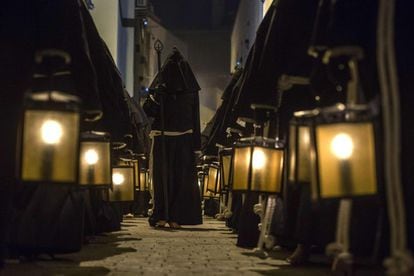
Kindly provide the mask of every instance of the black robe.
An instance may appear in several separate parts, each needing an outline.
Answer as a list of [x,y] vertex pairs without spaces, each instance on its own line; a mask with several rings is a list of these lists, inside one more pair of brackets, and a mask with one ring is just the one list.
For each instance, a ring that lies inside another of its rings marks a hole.
[[[351,45],[359,47],[364,51],[364,58],[358,62],[360,82],[359,99],[362,103],[374,104],[378,100],[379,92],[377,76],[376,55],[377,1],[368,0],[364,1],[340,1],[321,0],[312,37],[311,46],[322,48],[333,48]],[[385,221],[385,193],[382,178],[380,175],[378,179],[379,184],[377,196],[353,199],[350,232],[350,244],[352,253],[358,257],[379,255],[379,247],[384,255],[384,242],[386,235],[384,227]],[[307,182],[300,190],[301,197],[296,228],[296,236],[299,242],[315,244],[323,247],[329,242],[333,242],[335,236],[338,199],[321,200],[311,206],[310,191]],[[345,102],[346,86],[349,76],[336,69],[344,60],[340,58],[333,58],[327,66],[316,59],[311,74],[311,87],[313,94],[320,97],[319,105],[323,107],[339,102]],[[381,129],[377,129],[379,137],[376,142],[378,160],[382,160],[381,139]],[[342,86],[342,92],[336,88]]]
[[412,142],[414,139],[414,131],[412,117],[412,104],[414,101],[412,76],[414,75],[414,55],[412,50],[414,46],[414,42],[412,29],[406,27],[413,24],[413,19],[410,5],[410,1],[396,1],[396,43],[397,59],[400,88],[400,94],[402,126],[402,139],[401,143],[402,147],[401,154],[402,168],[402,181],[405,203],[408,240],[408,248],[414,253],[414,211],[412,207],[414,200],[414,186],[411,184],[414,183],[414,147]]
[[[9,244],[18,250],[23,250],[27,253],[47,252],[52,253],[77,251],[82,244],[84,205],[81,192],[74,187],[46,186],[41,184],[34,186],[16,185],[15,172],[15,153],[19,121],[24,91],[42,89],[44,84],[32,83],[32,76],[35,69],[34,54],[36,50],[51,48],[60,49],[70,53],[72,63],[68,69],[71,73],[70,78],[56,77],[54,83],[58,89],[75,94],[82,99],[84,111],[98,111],[103,109],[105,116],[119,119],[117,124],[107,125],[102,129],[116,132],[117,136],[121,137],[128,132],[127,123],[129,119],[126,102],[124,101],[122,81],[109,57],[106,47],[98,35],[96,29],[83,1],[77,0],[60,0],[58,1],[25,1],[4,3],[0,12],[0,32],[3,39],[0,45],[0,58],[1,70],[0,87],[3,92],[0,95],[0,107],[1,126],[7,135],[2,136],[0,163],[2,169],[0,177],[0,252],[4,241],[5,225],[12,228]],[[101,100],[112,101],[98,87],[107,89],[119,99],[117,108],[110,109],[108,104],[101,105]],[[110,72],[105,76],[101,73],[105,70]],[[93,51],[89,50],[93,43]],[[5,221],[7,214],[10,218]],[[98,64],[97,60],[104,61]],[[53,198],[59,198],[58,202]]]
[[[162,96],[157,91],[148,98],[144,106],[147,115],[154,118],[152,129],[156,131],[161,131],[161,118],[160,109],[158,104],[162,97],[164,102],[164,115],[165,131],[172,132],[184,132],[192,129],[192,133],[175,136],[165,136],[165,156],[162,152],[162,136],[154,136],[153,147],[153,167],[154,207],[153,213],[150,219],[150,225],[160,220],[166,220],[178,223],[182,225],[194,225],[202,223],[201,210],[201,201],[197,178],[195,154],[194,152],[200,150],[200,130],[198,84],[188,64],[182,57],[178,50],[174,50],[165,63],[153,83],[151,89],[157,89],[161,83],[166,87]],[[166,170],[167,176],[163,175],[163,169]],[[167,186],[164,187],[163,177]],[[168,201],[168,206],[164,205]]]

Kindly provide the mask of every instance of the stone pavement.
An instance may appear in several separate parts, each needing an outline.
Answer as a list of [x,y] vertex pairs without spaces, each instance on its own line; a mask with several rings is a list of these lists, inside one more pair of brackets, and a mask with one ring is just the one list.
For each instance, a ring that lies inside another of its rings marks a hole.
[[225,227],[223,222],[219,222],[210,218],[205,218],[204,225],[189,227],[178,230],[157,230],[149,227],[146,219],[140,218],[124,219],[121,231],[97,237],[79,253],[58,256],[58,260],[38,260],[34,262],[14,263],[8,263],[0,275],[307,275],[316,276],[331,275],[326,265],[316,265],[299,268],[290,267],[284,260],[288,253],[284,252],[273,253],[272,258],[262,259],[252,254],[251,250],[236,247],[236,236]]

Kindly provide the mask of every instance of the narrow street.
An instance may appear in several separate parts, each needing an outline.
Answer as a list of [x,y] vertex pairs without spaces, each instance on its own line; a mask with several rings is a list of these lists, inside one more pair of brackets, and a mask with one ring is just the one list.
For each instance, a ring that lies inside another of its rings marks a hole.
[[155,230],[149,227],[146,219],[142,218],[125,219],[121,231],[97,237],[93,240],[78,253],[74,254],[56,256],[57,260],[52,260],[48,257],[33,262],[9,263],[4,271],[0,272],[0,275],[151,275],[305,275],[329,275],[328,267],[315,265],[309,267],[292,269],[284,260],[288,253],[277,252],[273,253],[271,258],[263,259],[253,256],[251,250],[235,247],[237,235],[233,234],[220,222],[206,217],[203,225],[191,227],[186,227],[180,230]]

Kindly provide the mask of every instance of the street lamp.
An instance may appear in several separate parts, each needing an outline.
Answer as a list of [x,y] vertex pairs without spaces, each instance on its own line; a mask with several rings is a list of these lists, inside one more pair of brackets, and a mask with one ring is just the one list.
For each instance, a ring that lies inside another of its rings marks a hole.
[[77,184],[78,180],[80,104],[79,98],[75,96],[54,89],[53,84],[54,67],[60,66],[57,61],[61,60],[61,64],[69,65],[71,59],[67,53],[57,50],[46,50],[36,55],[36,61],[41,66],[48,66],[48,75],[39,77],[50,79],[50,88],[46,91],[32,92],[25,94],[22,128],[20,137],[20,161],[18,174],[21,181],[26,182],[45,183]]
[[94,187],[104,186],[108,187],[112,184],[111,173],[111,146],[109,133],[90,131],[81,134],[80,158],[79,167],[80,174],[79,179],[79,183],[82,185],[88,185]]

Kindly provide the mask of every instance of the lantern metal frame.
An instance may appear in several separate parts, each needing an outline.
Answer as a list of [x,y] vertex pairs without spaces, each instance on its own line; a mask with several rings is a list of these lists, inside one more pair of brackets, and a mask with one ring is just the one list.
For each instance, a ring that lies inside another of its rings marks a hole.
[[132,199],[130,200],[112,200],[111,197],[111,193],[115,192],[114,191],[115,184],[113,182],[111,187],[108,191],[108,201],[111,202],[132,202],[136,200],[135,189],[135,176],[134,169],[133,165],[115,165],[117,166],[112,166],[112,173],[111,177],[113,176],[114,170],[115,169],[128,169],[132,170],[132,193]]
[[203,197],[204,189],[204,166],[202,165],[197,165],[197,182],[199,187],[200,195],[202,197]]
[[[79,170],[80,140],[80,126],[81,116],[80,112],[81,110],[80,106],[81,102],[80,97],[57,90],[52,90],[50,91],[43,91],[26,93],[24,99],[24,107],[21,118],[22,124],[21,131],[18,136],[19,146],[17,151],[18,157],[17,173],[17,177],[21,183],[44,184],[73,185],[77,185],[79,178]],[[76,162],[74,165],[74,177],[73,181],[58,181],[50,179],[31,180],[27,179],[23,176],[24,164],[25,143],[26,113],[29,111],[36,111],[65,113],[77,115],[78,119],[78,124],[74,126],[77,130],[77,141],[75,157]]]
[[[232,160],[233,152],[234,152],[233,148],[222,148],[219,152],[220,169],[221,173],[220,172],[221,184],[221,192],[224,193],[228,192],[230,189],[232,181]],[[228,167],[229,165],[228,171],[226,170],[224,162],[224,158],[229,158],[228,163],[229,161]],[[226,177],[226,173],[228,174]]]
[[[142,192],[146,192],[149,191],[149,170],[144,168],[142,168],[139,173],[139,184],[140,186],[138,191]],[[142,175],[144,174],[145,176],[144,189],[141,189],[142,185],[141,181],[142,179]]]
[[[330,107],[319,109],[314,112],[315,116],[312,120],[314,120],[311,130],[311,148],[311,182],[312,192],[311,196],[314,201],[322,199],[332,199],[363,198],[374,197],[378,195],[378,191],[381,180],[380,171],[380,162],[377,161],[378,145],[377,135],[378,131],[378,124],[376,120],[376,116],[372,110],[366,105],[348,105],[339,104]],[[323,196],[321,185],[322,187],[320,172],[320,158],[318,154],[319,147],[323,147],[327,145],[318,145],[317,140],[317,129],[321,126],[331,126],[338,124],[347,124],[351,125],[366,124],[372,124],[372,132],[373,146],[372,150],[373,158],[372,162],[374,162],[373,167],[375,176],[375,192],[368,194],[355,194],[351,192],[336,196]]]
[[[290,121],[289,126],[289,142],[287,148],[287,178],[289,184],[299,184],[310,183],[312,178],[311,167],[312,169],[311,160],[311,155],[310,153],[312,144],[311,141],[312,130],[314,123],[314,117],[320,112],[316,109],[308,110],[295,112],[293,117]],[[302,162],[301,153],[302,155],[300,144],[303,141],[300,141],[301,137],[300,136],[301,128],[307,129],[308,133],[308,146],[309,150],[308,154],[308,171],[309,175],[308,179],[303,179],[299,176],[301,167],[301,160]]]
[[210,181],[207,182],[207,191],[210,192],[215,195],[220,194],[220,167],[217,161],[207,165],[207,176],[209,181],[210,179],[210,174],[211,170],[215,170],[215,178],[214,189],[211,189],[208,184],[210,184]]
[[[138,192],[144,192],[149,191],[150,187],[149,186],[149,171],[145,165],[144,164],[146,158],[144,154],[132,154],[133,156],[133,160],[132,158],[131,162],[134,167],[135,181],[135,190]],[[145,172],[146,174],[146,185],[142,191],[141,186],[142,188],[141,181],[141,173],[142,173]]]
[[[82,187],[97,188],[97,189],[108,188],[112,187],[112,171],[113,165],[112,167],[113,162],[112,158],[113,158],[112,150],[111,145],[112,145],[111,141],[111,137],[109,133],[105,132],[90,131],[81,133],[81,137],[80,146],[81,147],[83,142],[88,142],[99,143],[103,144],[107,143],[109,148],[108,147],[109,153],[109,167],[110,165],[109,171],[110,175],[109,180],[110,178],[110,183],[100,184],[84,184],[80,183],[81,179],[80,175],[79,178],[79,183]],[[80,168],[79,170],[79,174],[81,172]]]
[[208,186],[209,174],[208,176],[209,168],[209,164],[203,164],[203,168],[200,174],[202,174],[202,184],[201,195],[203,199],[219,198],[217,197],[220,197],[216,194],[208,190]]
[[[283,169],[284,164],[285,160],[285,148],[283,144],[278,140],[259,136],[260,137],[256,137],[242,138],[234,144],[234,150],[231,163],[232,169],[232,184],[231,191],[234,192],[246,193],[247,192],[257,192],[263,194],[280,194],[284,191],[282,185],[285,173]],[[254,150],[259,148],[275,151],[279,151],[282,155],[282,159],[280,163],[279,173],[280,186],[278,191],[262,191],[252,188],[253,174],[253,160]],[[247,183],[245,189],[234,189],[234,182],[236,179],[235,162],[237,150],[240,149],[245,149],[249,147],[249,160],[247,176]]]

